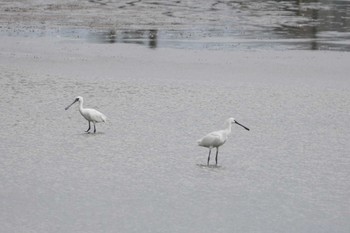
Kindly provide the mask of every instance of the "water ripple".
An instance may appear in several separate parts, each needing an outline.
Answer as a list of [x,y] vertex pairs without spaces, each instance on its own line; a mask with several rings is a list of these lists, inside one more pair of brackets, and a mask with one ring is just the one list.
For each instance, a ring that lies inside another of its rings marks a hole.
[[[11,1],[1,4],[0,11],[4,12],[0,17],[0,22],[6,22],[6,26],[0,28],[0,33],[10,35],[45,35],[77,37],[96,43],[134,43],[147,46],[150,48],[165,47],[211,49],[246,49],[253,48],[331,50],[343,50],[350,51],[350,47],[348,43],[350,28],[350,1],[294,1],[290,0],[280,1],[245,1],[241,0],[229,1],[210,0],[204,1],[195,0],[185,1],[121,0],[90,0],[73,4],[68,1],[51,1],[47,3],[41,0],[36,0],[25,4]],[[304,42],[296,41],[285,44],[285,39],[306,39],[311,42]],[[334,32],[331,38],[324,39],[321,35],[330,31]],[[236,40],[255,40],[253,44],[248,42],[240,44],[235,43]],[[260,40],[269,40],[273,40],[270,44],[260,43]],[[216,43],[208,43],[201,40],[210,38]],[[225,43],[229,39],[231,43]]]

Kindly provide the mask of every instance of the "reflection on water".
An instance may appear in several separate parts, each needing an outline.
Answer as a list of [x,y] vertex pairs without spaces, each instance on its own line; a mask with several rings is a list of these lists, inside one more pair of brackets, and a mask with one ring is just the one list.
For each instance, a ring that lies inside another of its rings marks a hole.
[[[86,37],[90,41],[105,43],[132,43],[145,45],[151,48],[161,47],[200,48],[218,49],[261,48],[301,49],[314,50],[343,50],[350,51],[350,44],[346,41],[350,40],[350,1],[304,1],[300,0],[286,1],[208,1],[200,6],[193,4],[185,7],[181,1],[159,2],[136,1],[118,8],[136,8],[141,5],[156,5],[161,8],[166,6],[166,10],[163,14],[165,24],[182,24],[183,28],[176,27],[164,28],[157,30],[137,29],[133,30],[115,29],[99,32],[92,32]],[[196,17],[203,17],[199,21]]]
[[275,32],[278,34],[284,34],[290,38],[302,38],[309,39],[309,49],[313,50],[324,49],[330,49],[345,50],[349,51],[350,47],[349,43],[345,42],[350,38],[350,16],[349,12],[350,8],[350,2],[342,1],[321,1],[314,0],[308,1],[296,0],[296,2],[283,10],[292,12],[296,20],[295,22],[288,21],[281,23],[281,27],[276,27]]
[[124,30],[122,31],[118,30],[111,29],[113,30],[99,32],[95,31],[89,33],[88,36],[89,41],[101,43],[131,43],[143,45],[147,46],[150,48],[156,48],[157,46],[157,35],[158,31],[156,30]]
[[[161,47],[227,49],[267,48],[277,49],[338,50],[350,51],[350,1],[336,0],[275,0],[271,1],[255,0],[235,0],[231,1],[211,0],[191,0],[187,1],[169,0],[154,1],[150,0],[95,0],[81,1],[77,4],[58,1],[54,4],[39,0],[34,0],[23,5],[6,2],[0,6],[0,11],[7,13],[0,16],[0,23],[5,21],[7,26],[13,24],[15,29],[11,30],[11,27],[1,27],[0,32],[10,34],[23,33],[18,25],[21,21],[25,26],[30,22],[28,28],[24,27],[24,33],[29,34],[57,34],[82,38],[92,42],[103,43],[134,43],[144,45],[152,48]],[[52,13],[53,17],[46,17]]]

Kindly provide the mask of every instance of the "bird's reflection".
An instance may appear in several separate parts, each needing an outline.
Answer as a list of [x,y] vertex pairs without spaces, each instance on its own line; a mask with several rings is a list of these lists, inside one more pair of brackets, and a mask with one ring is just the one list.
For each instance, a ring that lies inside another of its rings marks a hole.
[[111,29],[113,30],[95,32],[91,32],[88,37],[89,40],[93,42],[102,43],[128,43],[144,45],[152,49],[158,48],[157,47],[157,38],[158,30],[153,29],[151,30],[117,30]]

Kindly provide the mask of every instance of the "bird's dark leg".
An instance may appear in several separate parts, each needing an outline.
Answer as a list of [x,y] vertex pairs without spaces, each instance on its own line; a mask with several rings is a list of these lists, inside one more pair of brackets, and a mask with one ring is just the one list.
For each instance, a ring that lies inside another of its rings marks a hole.
[[89,125],[89,128],[84,132],[89,132],[90,128],[91,128],[90,125],[90,121],[88,121]]
[[96,133],[96,129],[95,122],[93,122],[94,126],[94,133]]
[[209,166],[210,157],[211,151],[211,147],[209,150],[208,160],[207,161],[207,165]]
[[218,153],[219,147],[217,147],[216,154],[216,159],[215,157],[216,162],[216,166],[218,162]]

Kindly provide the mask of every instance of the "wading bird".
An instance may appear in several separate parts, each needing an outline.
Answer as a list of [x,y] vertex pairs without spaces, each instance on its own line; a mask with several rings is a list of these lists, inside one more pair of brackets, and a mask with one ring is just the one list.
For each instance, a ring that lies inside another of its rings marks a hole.
[[89,132],[90,128],[91,128],[90,123],[92,122],[94,126],[94,133],[96,133],[96,128],[95,124],[101,122],[106,122],[106,116],[100,112],[94,109],[87,108],[83,108],[83,97],[79,96],[77,96],[75,100],[70,105],[65,108],[65,110],[68,110],[74,103],[79,102],[79,110],[82,116],[88,121],[89,125],[89,127],[86,132]]
[[249,128],[246,127],[239,123],[233,118],[229,118],[226,122],[227,124],[227,128],[223,130],[215,131],[208,134],[201,139],[197,141],[198,145],[204,147],[209,148],[209,153],[207,163],[208,167],[209,165],[211,150],[212,148],[216,148],[216,156],[215,161],[216,159],[216,166],[218,162],[218,153],[219,147],[223,145],[226,141],[228,137],[231,132],[232,124],[237,124],[249,131]]

